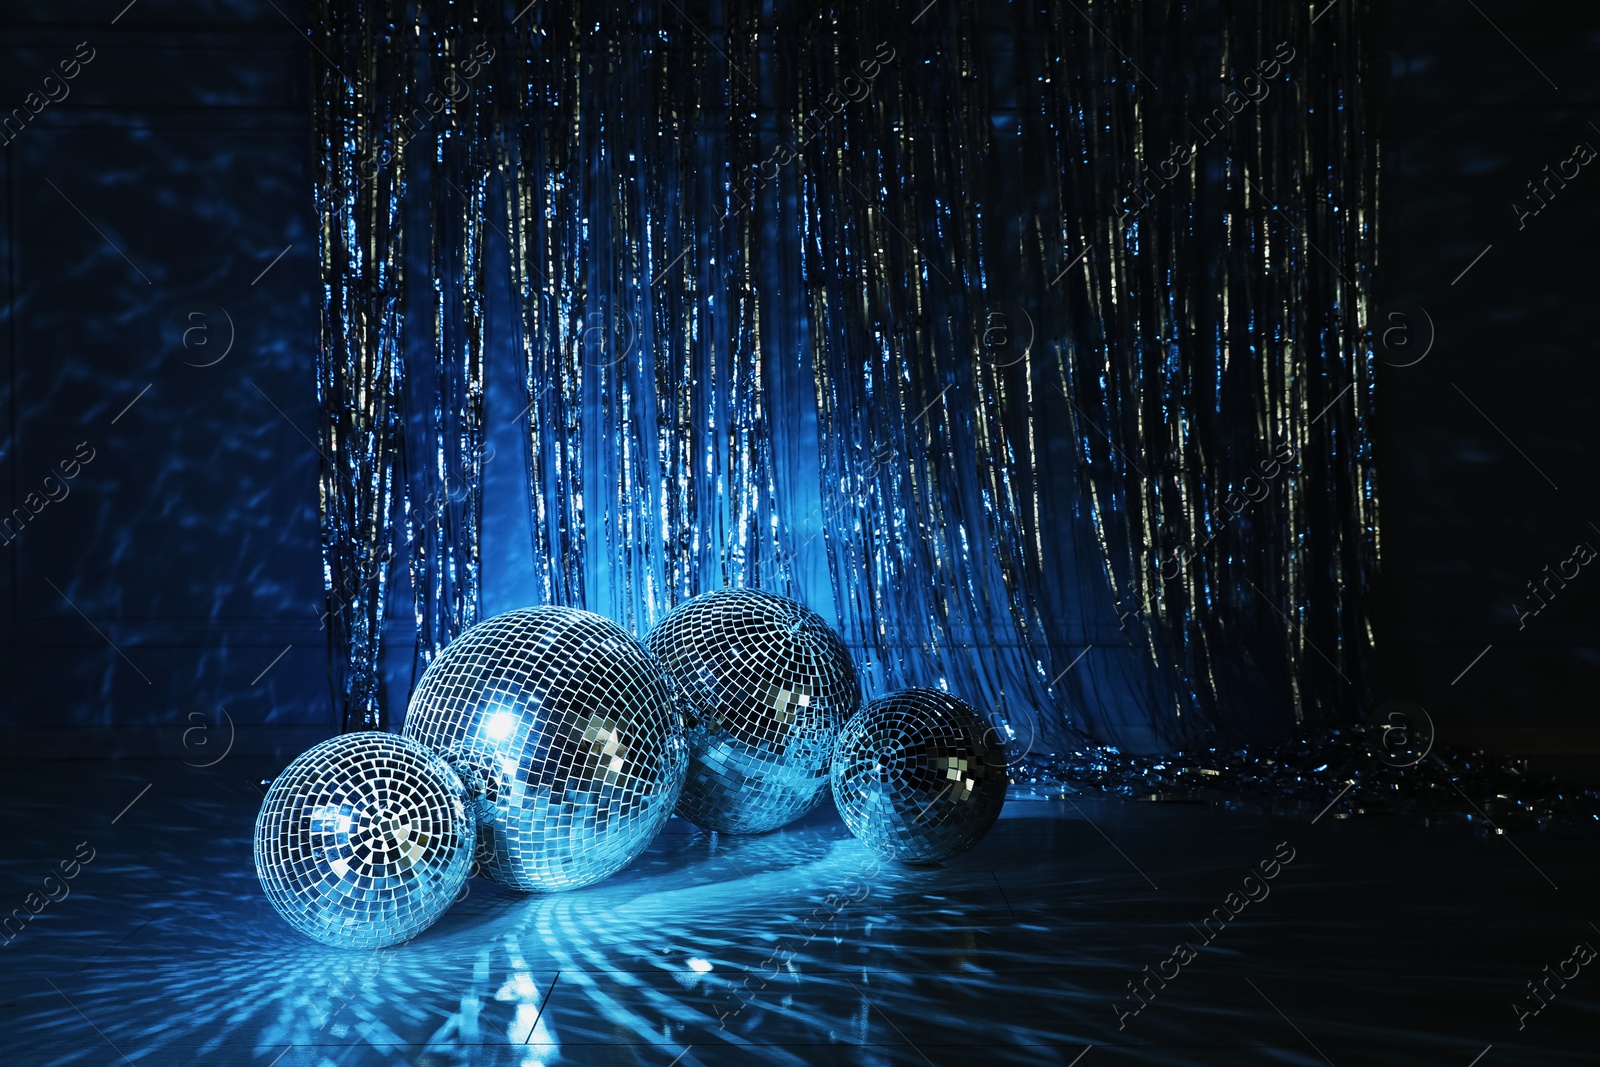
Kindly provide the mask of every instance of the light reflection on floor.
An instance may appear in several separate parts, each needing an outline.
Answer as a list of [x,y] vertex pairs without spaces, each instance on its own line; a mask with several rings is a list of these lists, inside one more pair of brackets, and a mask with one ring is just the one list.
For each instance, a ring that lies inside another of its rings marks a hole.
[[[1591,1062],[1600,1007],[1600,973],[1585,975],[1518,1032],[1509,1004],[1576,940],[1600,941],[1583,914],[1600,868],[1593,838],[1522,838],[1536,872],[1502,841],[1407,824],[1244,814],[1195,805],[1013,800],[991,838],[946,868],[875,867],[829,808],[782,832],[753,838],[714,838],[677,821],[630,870],[585,891],[524,897],[478,879],[444,920],[408,945],[370,953],[329,949],[297,935],[270,910],[256,884],[248,849],[259,774],[233,761],[208,772],[173,764],[61,764],[0,773],[5,836],[0,885],[13,908],[82,840],[96,850],[60,900],[47,904],[0,952],[0,1064],[230,1064],[285,1067],[610,1064],[1008,1064],[1465,1064],[1491,1044],[1483,1064]],[[1254,904],[1119,1031],[1113,1003],[1133,1003],[1126,985],[1167,956],[1280,840],[1297,850],[1267,899]],[[149,782],[155,785],[115,824],[110,819]]]

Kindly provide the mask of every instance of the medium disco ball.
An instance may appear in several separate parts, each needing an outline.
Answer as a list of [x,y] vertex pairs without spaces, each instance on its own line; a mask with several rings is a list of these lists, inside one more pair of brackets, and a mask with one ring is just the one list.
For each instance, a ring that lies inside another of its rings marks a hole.
[[557,890],[595,883],[626,866],[649,845],[671,814],[684,782],[689,756],[667,674],[639,642],[609,619],[578,609],[546,606],[513,610],[472,626],[442,651],[424,673],[410,701],[403,733],[443,753],[479,797],[479,868],[502,885],[523,890]]
[[967,703],[937,689],[911,688],[873,700],[845,724],[834,751],[831,778],[835,803],[851,832],[880,855],[910,863],[938,863],[975,845],[994,824],[1004,803],[1008,784],[1006,752],[994,728]]
[[444,760],[422,746],[392,734],[370,731],[340,735],[322,742],[296,758],[268,788],[254,831],[255,868],[270,903],[294,928],[323,943],[340,947],[376,948],[407,941],[436,921],[457,897],[471,871],[475,825],[464,784]]
[[705,829],[736,833],[757,833],[780,827],[814,808],[826,792],[828,762],[840,727],[861,701],[856,671],[842,642],[818,615],[797,602],[759,590],[727,589],[701,594],[675,607],[651,632],[646,643],[676,680],[693,759],[677,813]]

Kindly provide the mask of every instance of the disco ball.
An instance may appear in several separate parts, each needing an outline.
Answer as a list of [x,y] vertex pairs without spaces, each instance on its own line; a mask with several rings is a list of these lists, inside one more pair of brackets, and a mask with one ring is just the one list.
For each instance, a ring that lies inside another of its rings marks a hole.
[[547,606],[513,610],[472,626],[441,652],[425,671],[410,702],[403,733],[445,755],[479,797],[479,864],[484,873],[508,887],[525,890],[555,890],[588,885],[621,870],[649,845],[671,814],[683,784],[689,756],[666,672],[638,641],[610,620],[584,610]]
[[860,703],[856,671],[842,642],[818,615],[797,602],[758,590],[727,589],[700,594],[675,608],[652,630],[646,642],[677,683],[692,755],[688,779],[678,806],[679,815],[708,830],[754,834],[780,827],[814,808],[826,792],[828,763],[840,726]]
[[831,778],[835,803],[851,832],[880,855],[910,863],[935,863],[948,859],[977,843],[994,824],[1005,801],[1008,780],[1006,752],[994,728],[967,703],[937,689],[912,688],[875,699],[845,724],[834,751]]
[[271,904],[294,928],[323,943],[340,947],[377,948],[409,940],[437,920],[459,893],[471,871],[475,825],[464,784],[444,761],[421,745],[391,734],[369,731],[341,735],[322,742],[296,758],[268,788],[254,831],[255,869]]

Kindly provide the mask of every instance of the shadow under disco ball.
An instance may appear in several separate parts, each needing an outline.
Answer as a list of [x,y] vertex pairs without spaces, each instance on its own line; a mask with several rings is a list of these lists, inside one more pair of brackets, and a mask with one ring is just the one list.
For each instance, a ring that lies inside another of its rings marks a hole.
[[834,751],[831,778],[835,802],[850,831],[879,855],[911,863],[938,863],[975,845],[994,824],[1004,803],[1008,784],[1006,752],[994,728],[967,703],[937,689],[911,688],[873,700],[845,724]]
[[410,702],[402,733],[444,754],[477,795],[480,870],[502,884],[519,890],[560,890],[594,883],[625,867],[648,846],[671,815],[683,784],[689,756],[667,674],[641,644],[614,622],[588,611],[552,606],[511,610],[473,626],[445,648],[426,669]]
[[365,730],[324,740],[298,757],[271,783],[255,826],[254,851],[257,874],[272,906],[295,928],[321,942],[339,947],[376,948],[407,941],[436,921],[454,902],[471,871],[476,826],[464,784],[444,760],[421,745],[388,733]]
[[646,643],[674,678],[685,717],[692,760],[677,813],[705,829],[736,833],[758,833],[778,828],[813,809],[826,792],[828,764],[841,724],[859,707],[860,695],[856,671],[842,642],[820,616],[795,601],[759,590],[726,589],[701,594],[675,607],[651,632]]

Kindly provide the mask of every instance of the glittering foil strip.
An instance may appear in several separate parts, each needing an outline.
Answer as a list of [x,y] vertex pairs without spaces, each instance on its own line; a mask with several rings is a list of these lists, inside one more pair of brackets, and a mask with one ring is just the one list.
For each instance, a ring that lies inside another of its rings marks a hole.
[[420,660],[425,663],[478,618],[481,602],[481,531],[486,399],[484,373],[486,287],[485,242],[491,165],[499,160],[494,149],[495,49],[487,30],[498,6],[479,0],[431,5],[426,34],[417,36],[419,87],[406,127],[416,157],[414,189],[426,190],[430,316],[412,332],[412,358],[423,367],[431,363],[432,375],[412,374],[413,412],[426,412],[427,422],[414,428],[409,440],[423,452],[420,477],[412,480],[407,498],[412,598]]
[[330,655],[330,679],[343,730],[384,728],[379,692],[379,656],[397,506],[396,460],[404,447],[403,416],[405,283],[402,200],[405,178],[404,153],[387,148],[397,117],[406,111],[410,99],[409,21],[404,3],[316,1],[313,10],[313,125],[318,142],[315,189],[323,295],[317,367],[321,468],[321,529]]
[[[505,220],[527,407],[527,469],[536,601],[596,609],[640,633],[683,597],[724,585],[763,586],[832,610],[873,691],[925,683],[966,695],[1012,726],[1030,754],[1064,752],[1098,741],[1166,751],[1335,720],[1361,701],[1377,523],[1371,464],[1372,350],[1366,333],[1377,173],[1362,87],[1370,0],[1320,9],[1253,1],[912,4],[543,2],[517,10],[422,2],[411,14],[363,1],[325,14],[323,36],[369,94],[358,107],[323,70],[317,111],[331,175],[469,47],[484,24],[497,53],[479,90],[409,149],[428,200],[433,316],[413,430],[420,456],[408,519],[419,643],[425,655],[476,616],[482,440],[483,312],[488,288],[481,219]],[[325,279],[368,314],[333,322],[325,365],[374,353],[324,390],[330,425],[364,417],[369,439],[331,451],[324,526],[334,584],[384,544],[371,487],[391,493],[399,372],[392,350],[350,342],[398,326],[398,161],[370,189],[326,202]],[[371,672],[381,613],[369,597],[334,642],[355,677]],[[383,252],[378,271],[340,251],[360,240]],[[414,89],[396,79],[408,46],[420,72]]]
[[1375,245],[1376,161],[1362,91],[1369,6],[1357,1],[1313,14],[1308,6],[1257,2],[1169,7],[1087,2],[1081,12],[1056,7],[1043,25],[1051,90],[1033,94],[1025,112],[1058,132],[1053,196],[1061,206],[1059,230],[1039,233],[1041,265],[1084,256],[1046,295],[1053,313],[1076,326],[1053,343],[1054,382],[1068,402],[1094,522],[1117,600],[1138,606],[1136,633],[1154,667],[1148,685],[1158,735],[1171,744],[1268,736],[1289,722],[1338,720],[1364,701],[1361,663],[1370,645],[1367,599],[1376,564],[1377,513],[1370,466],[1374,357],[1366,331]]
[[543,600],[603,612],[641,633],[677,601],[707,588],[762,584],[763,562],[778,551],[770,436],[765,410],[760,296],[751,262],[759,244],[757,215],[731,213],[728,196],[708,181],[707,170],[741,168],[753,153],[758,38],[752,9],[731,8],[725,27],[701,10],[619,3],[540,4],[516,27],[524,112],[507,148],[514,178],[510,220],[522,243],[514,263],[529,400],[528,472],[535,558]]
[[[886,38],[905,54],[868,107],[844,108],[807,152],[806,246],[825,483],[845,486],[828,508],[835,586],[852,628],[892,684],[933,668],[957,691],[986,692],[1012,722],[1050,708],[1033,735],[1048,750],[1093,735],[1163,746],[1274,735],[1302,720],[1336,721],[1360,703],[1377,519],[1369,462],[1373,364],[1366,331],[1376,170],[1362,97],[1364,3],[1341,4],[1313,24],[1309,8],[1270,3],[1011,5],[1002,12],[952,0],[905,24],[896,12],[869,5],[816,9],[800,110],[827,87],[843,85],[860,44]],[[1094,642],[1051,619],[1048,538],[1074,538],[1074,505],[1087,520],[1134,656],[1110,662],[1143,703],[1142,717],[1095,704],[1108,685],[1103,660],[1060,683]],[[1026,311],[1039,348],[996,354],[973,326],[997,297]],[[1040,446],[1072,440],[1078,467],[1070,494]]]
[[[972,471],[970,355],[958,325],[965,315],[964,275],[975,254],[947,152],[954,147],[937,127],[939,110],[961,107],[957,61],[938,19],[893,34],[896,59],[877,74],[871,107],[842,107],[804,147],[808,237],[805,246],[823,484],[838,483],[845,492],[823,495],[831,570],[848,640],[867,651],[867,676],[891,687],[929,669],[956,692],[982,692],[1004,704],[1006,694],[984,670],[993,663],[980,642],[986,535],[967,476]],[[826,108],[829,94],[866,59],[860,44],[884,39],[888,22],[863,11],[818,11],[804,45],[806,78],[800,93],[801,116]]]
[[[1081,648],[1052,647],[1041,615],[1045,542],[1071,533],[1046,510],[1039,470],[1035,347],[1031,340],[999,352],[991,343],[995,308],[1019,330],[1042,280],[1027,274],[1006,241],[1018,220],[1004,209],[1020,131],[995,121],[994,48],[1023,50],[1027,39],[973,4],[950,3],[913,22],[861,7],[815,12],[795,136],[834,87],[871,75],[871,96],[835,114],[805,148],[805,257],[824,486],[838,483],[846,492],[824,495],[831,568],[849,639],[867,651],[867,673],[881,688],[933,683],[959,693],[982,693],[989,709],[1047,752],[1079,742],[1087,733],[1071,706],[1052,691]],[[1021,197],[1015,204],[1030,214],[1050,207]],[[1035,127],[1031,138],[1048,138],[1050,127]]]

